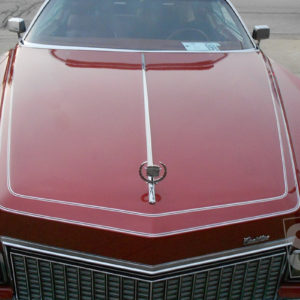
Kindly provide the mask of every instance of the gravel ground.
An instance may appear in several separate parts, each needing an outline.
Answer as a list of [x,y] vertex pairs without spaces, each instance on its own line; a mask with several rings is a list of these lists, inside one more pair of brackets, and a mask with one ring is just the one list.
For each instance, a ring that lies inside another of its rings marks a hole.
[[[271,39],[262,42],[262,49],[272,58],[286,67],[300,77],[300,0],[253,0],[249,1],[243,0],[231,0],[237,8],[248,27],[251,32],[254,25],[268,24],[271,28]],[[0,0],[0,54],[13,47],[17,40],[16,34],[8,32],[6,28],[8,18],[12,16],[24,18],[27,25],[27,27],[40,6],[44,2],[41,0]]]

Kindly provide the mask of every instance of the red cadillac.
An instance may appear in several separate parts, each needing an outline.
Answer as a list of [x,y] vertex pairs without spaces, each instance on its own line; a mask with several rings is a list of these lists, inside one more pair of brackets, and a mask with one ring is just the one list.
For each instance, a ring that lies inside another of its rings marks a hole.
[[300,235],[300,201],[299,190],[300,170],[300,80],[264,55],[259,46],[260,40],[270,37],[268,26],[256,26],[252,38],[228,0],[47,0],[27,31],[23,19],[15,18],[8,21],[9,29],[19,34],[18,46],[0,57],[1,98],[0,128],[0,299],[33,300],[79,299],[86,300],[243,300],[300,299]]

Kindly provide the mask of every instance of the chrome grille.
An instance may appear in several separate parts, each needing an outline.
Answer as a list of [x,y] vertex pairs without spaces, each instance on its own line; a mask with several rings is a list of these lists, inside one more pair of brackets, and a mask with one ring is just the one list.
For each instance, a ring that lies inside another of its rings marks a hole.
[[37,299],[51,300],[55,299],[110,300],[189,300],[242,299],[275,299],[280,278],[285,261],[286,253],[285,249],[262,253],[229,260],[214,264],[205,265],[162,274],[154,276],[147,275],[137,272],[129,272],[113,267],[111,268],[83,263],[73,260],[60,258],[55,256],[46,256],[39,253],[30,252],[12,248],[9,253],[18,300]]

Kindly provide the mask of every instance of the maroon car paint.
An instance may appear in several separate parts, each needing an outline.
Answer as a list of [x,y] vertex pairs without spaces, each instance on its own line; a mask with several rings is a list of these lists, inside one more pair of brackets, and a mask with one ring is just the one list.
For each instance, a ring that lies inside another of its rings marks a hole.
[[0,92],[1,108],[0,112],[2,115],[2,108],[5,90],[7,85],[7,81],[9,69],[10,56],[12,55],[12,51],[8,52],[10,53],[6,53],[0,56],[0,83],[1,81]]
[[273,71],[279,91],[279,95],[283,104],[283,111],[285,115],[287,122],[289,134],[291,139],[292,143],[291,143],[295,159],[296,171],[298,180],[299,182],[299,175],[300,153],[300,120],[299,116],[300,106],[300,95],[299,97],[300,89],[300,79],[286,70],[282,67],[273,61],[272,60]]
[[281,298],[286,299],[299,299],[300,293],[300,285],[296,283],[292,284],[288,284],[281,286],[278,293]]
[[13,289],[10,287],[0,287],[0,299],[3,300],[13,299]]
[[[262,55],[257,53],[203,54],[179,54],[146,54],[146,62],[149,67],[147,75],[154,157],[168,165],[168,178],[158,186],[157,193],[163,198],[157,205],[151,206],[141,201],[141,197],[146,191],[146,185],[137,175],[139,164],[146,159],[142,78],[141,69],[136,68],[142,60],[139,53],[119,53],[79,51],[58,51],[56,56],[47,50],[24,48],[20,47],[17,51],[11,90],[7,95],[6,116],[11,117],[3,120],[1,179],[0,197],[2,206],[15,212],[22,212],[85,225],[150,236],[163,235],[215,226],[292,211],[299,206],[287,136],[279,105],[273,98],[267,73]],[[66,61],[79,61],[79,67],[71,66],[55,57],[64,55]],[[230,79],[224,80],[224,73],[233,65],[237,66]],[[194,71],[184,69],[185,59],[188,64],[196,62],[198,66]],[[83,64],[102,61],[105,67],[92,68]],[[120,61],[120,69],[106,67],[110,61]],[[31,57],[39,60],[39,64],[32,64]],[[207,70],[207,61],[214,65]],[[132,68],[121,67],[132,63]],[[31,76],[25,75],[31,67]],[[163,68],[170,63],[168,69]]]
[[[162,200],[154,207],[140,200],[147,191],[147,185],[137,177],[139,164],[146,159],[141,58],[140,53],[123,53],[76,51],[54,51],[17,47],[9,82],[4,96],[5,112],[1,121],[2,127],[0,177],[0,235],[8,236],[113,257],[154,264],[240,247],[244,237],[268,234],[272,240],[284,237],[282,217],[297,216],[298,200],[288,137],[285,131],[285,121],[262,55],[258,52],[219,54],[164,54],[145,54],[154,155],[155,160],[165,162],[169,169],[168,177],[156,188]],[[277,200],[245,204],[251,200],[274,197],[284,194],[284,186],[280,139],[286,166],[287,195]],[[188,209],[201,209],[212,205],[219,205],[219,209],[209,209],[171,215],[156,215]],[[11,135],[9,135],[9,113],[12,103]],[[105,206],[119,211],[101,210],[93,206]],[[226,71],[231,74],[231,81],[223,77]],[[7,179],[9,174],[12,190],[8,190]],[[7,153],[9,138],[11,138],[10,155]],[[196,231],[174,235],[178,231]],[[131,214],[120,210],[135,212],[143,215]],[[279,137],[276,117],[276,111],[280,130]],[[131,231],[124,235],[117,231]],[[10,168],[6,165],[10,156]]]

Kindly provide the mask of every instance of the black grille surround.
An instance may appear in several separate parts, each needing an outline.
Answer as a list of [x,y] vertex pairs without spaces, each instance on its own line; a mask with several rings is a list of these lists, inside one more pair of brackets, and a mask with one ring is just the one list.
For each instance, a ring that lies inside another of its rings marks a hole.
[[207,300],[243,299],[272,300],[276,299],[279,283],[286,261],[286,247],[221,261],[163,273],[156,275],[148,275],[138,271],[125,271],[117,266],[104,266],[82,262],[73,259],[24,250],[13,247],[7,247],[7,255],[10,260],[11,270],[16,292],[16,299],[23,300],[39,299],[52,300],[66,299],[99,300]]
[[6,270],[5,265],[2,254],[0,252],[0,285],[3,284],[5,284],[7,281]]

